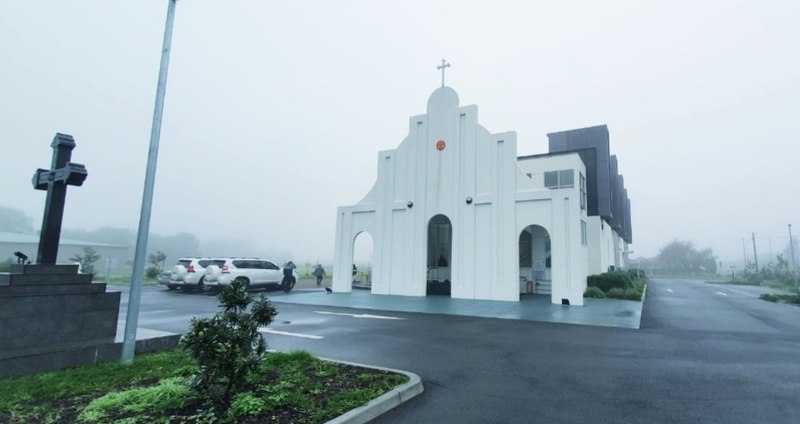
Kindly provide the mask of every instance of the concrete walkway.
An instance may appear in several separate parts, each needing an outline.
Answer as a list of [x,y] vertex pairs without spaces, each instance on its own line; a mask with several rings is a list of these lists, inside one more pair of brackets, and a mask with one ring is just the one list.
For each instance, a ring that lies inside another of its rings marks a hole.
[[367,290],[354,290],[350,293],[327,293],[323,290],[298,290],[286,295],[269,297],[275,302],[375,310],[470,316],[597,326],[639,329],[643,302],[609,299],[585,299],[585,306],[568,306],[550,304],[550,296],[526,295],[518,302],[455,299],[445,296],[431,296],[421,297],[405,296],[373,295]]

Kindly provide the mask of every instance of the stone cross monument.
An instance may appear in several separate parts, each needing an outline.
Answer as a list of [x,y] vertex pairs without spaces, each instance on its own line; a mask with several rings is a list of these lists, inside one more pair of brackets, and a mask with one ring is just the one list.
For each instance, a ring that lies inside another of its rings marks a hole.
[[120,292],[106,292],[106,284],[92,283],[92,274],[79,273],[76,264],[56,264],[67,185],[81,185],[87,176],[85,166],[69,162],[75,142],[71,136],[58,133],[51,144],[54,149],[51,168],[37,170],[32,180],[35,189],[48,190],[38,253],[37,263],[12,265],[9,273],[0,273],[0,379],[87,363],[117,359],[121,348],[115,341],[120,299]]
[[37,264],[51,265],[56,263],[66,196],[67,185],[81,186],[88,175],[86,169],[83,165],[70,162],[72,151],[76,145],[72,135],[57,133],[51,144],[53,151],[51,169],[38,169],[35,173],[32,180],[35,190],[47,190],[47,196],[38,249]]

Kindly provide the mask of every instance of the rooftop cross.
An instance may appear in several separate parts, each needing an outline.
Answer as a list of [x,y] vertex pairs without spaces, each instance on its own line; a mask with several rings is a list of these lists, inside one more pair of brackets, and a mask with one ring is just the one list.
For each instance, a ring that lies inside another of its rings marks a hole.
[[61,230],[67,185],[81,186],[88,175],[84,165],[71,163],[71,152],[76,145],[73,136],[57,133],[51,144],[53,150],[51,169],[38,169],[35,173],[32,180],[35,190],[47,190],[47,195],[37,257],[37,264],[55,264],[57,256]]
[[442,74],[442,87],[446,86],[445,85],[444,80],[445,74],[445,70],[446,68],[451,66],[449,62],[448,64],[443,58],[440,66],[439,64],[436,69],[441,70]]

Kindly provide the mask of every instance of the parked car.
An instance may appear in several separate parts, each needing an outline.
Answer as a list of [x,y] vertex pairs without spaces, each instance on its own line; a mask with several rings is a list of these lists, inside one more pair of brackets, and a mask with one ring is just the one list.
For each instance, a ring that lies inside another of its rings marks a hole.
[[[217,288],[228,285],[235,281],[242,281],[248,288],[259,287],[291,289],[291,287],[282,287],[283,271],[275,262],[258,258],[246,257],[238,257],[234,258],[214,258],[212,264],[205,268],[204,281],[206,286],[210,288]],[[292,271],[296,281],[300,279],[296,271]]]
[[161,273],[158,278],[158,284],[162,285],[166,285],[170,290],[174,290],[178,287],[173,284],[170,282],[172,272],[171,271],[167,271],[162,273]]
[[202,291],[205,287],[205,268],[212,264],[223,264],[223,260],[207,258],[186,257],[188,258],[179,258],[176,264],[173,266],[169,282],[167,285],[170,289],[178,288]]

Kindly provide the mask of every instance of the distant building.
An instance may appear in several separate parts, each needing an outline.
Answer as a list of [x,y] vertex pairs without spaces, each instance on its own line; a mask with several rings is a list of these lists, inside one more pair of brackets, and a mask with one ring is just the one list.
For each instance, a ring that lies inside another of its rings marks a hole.
[[587,276],[625,265],[625,254],[631,241],[630,204],[615,156],[610,156],[608,129],[604,126],[548,134],[550,149],[548,154],[518,157],[515,132],[492,134],[478,123],[478,106],[460,106],[458,95],[452,88],[442,86],[428,99],[427,114],[410,117],[409,134],[396,149],[378,152],[378,180],[360,203],[338,208],[333,283],[334,292],[351,291],[354,240],[362,231],[371,234],[374,244],[371,293],[416,296],[444,294],[457,298],[517,301],[523,293],[549,294],[552,303],[582,305]]
[[[112,269],[122,265],[130,258],[129,246],[99,243],[93,242],[60,238],[57,263],[73,263],[70,258],[77,254],[82,255],[85,247],[91,247],[101,256],[95,265],[96,272],[104,272],[110,264]],[[0,232],[0,262],[9,258],[15,261],[14,252],[18,251],[28,256],[31,262],[35,264],[38,249],[39,235],[4,232]]]

